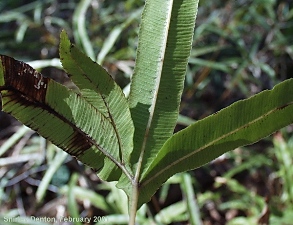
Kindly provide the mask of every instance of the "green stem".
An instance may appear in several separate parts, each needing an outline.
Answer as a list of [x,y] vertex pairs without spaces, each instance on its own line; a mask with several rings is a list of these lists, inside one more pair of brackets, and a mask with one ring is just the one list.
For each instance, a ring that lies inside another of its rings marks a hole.
[[132,189],[130,205],[129,212],[129,225],[135,225],[136,216],[138,201],[138,197],[139,193],[138,190],[138,186],[137,182],[134,181],[132,185]]

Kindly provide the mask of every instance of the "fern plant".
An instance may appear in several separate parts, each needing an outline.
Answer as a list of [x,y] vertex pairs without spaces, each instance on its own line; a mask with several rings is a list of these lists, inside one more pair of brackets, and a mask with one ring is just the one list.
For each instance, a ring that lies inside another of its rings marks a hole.
[[147,202],[160,186],[169,178],[176,173],[197,168],[226,152],[241,146],[250,144],[293,122],[293,80],[284,81],[269,91],[264,91],[248,99],[237,102],[219,112],[197,122],[177,133],[173,134],[177,119],[188,59],[191,50],[198,0],[160,0],[146,0],[142,15],[136,61],[129,98],[125,97],[122,91],[105,69],[93,61],[71,44],[65,31],[61,32],[60,51],[60,59],[65,70],[79,89],[74,91],[50,79],[46,78],[26,64],[9,57],[1,55],[0,72],[0,89],[2,97],[2,110],[10,114],[68,153],[95,170],[100,178],[106,181],[118,181],[116,186],[127,194],[129,202],[129,224],[135,224],[135,217],[137,209]]

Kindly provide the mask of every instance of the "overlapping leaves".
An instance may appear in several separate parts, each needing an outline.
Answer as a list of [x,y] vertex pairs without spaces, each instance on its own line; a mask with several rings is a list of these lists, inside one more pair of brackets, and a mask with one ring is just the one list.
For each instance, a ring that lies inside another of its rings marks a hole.
[[11,114],[19,120],[53,142],[55,144],[99,172],[100,177],[106,180],[118,180],[123,172],[125,176],[132,177],[132,172],[126,166],[132,150],[132,135],[134,130],[127,102],[121,90],[108,73],[101,67],[92,61],[72,45],[71,45],[65,32],[62,32],[61,37],[60,52],[62,64],[78,87],[80,92],[79,94],[50,79],[43,76],[28,65],[6,56],[1,56],[1,89],[3,110]]
[[97,170],[100,177],[106,180],[119,180],[118,186],[126,192],[132,205],[136,204],[139,206],[148,201],[158,188],[171,176],[176,173],[197,168],[224,153],[240,146],[250,144],[293,122],[293,79],[283,82],[270,91],[265,91],[249,99],[238,102],[204,119],[173,135],[173,130],[176,123],[186,68],[190,51],[198,0],[161,1],[147,0],[142,17],[136,63],[129,100],[125,98],[120,88],[104,69],[82,53],[70,43],[65,32],[61,32],[60,56],[63,67],[79,90],[75,92],[41,75],[27,65],[6,56],[1,56],[0,71],[0,89],[2,97],[3,110],[9,113],[81,161]]

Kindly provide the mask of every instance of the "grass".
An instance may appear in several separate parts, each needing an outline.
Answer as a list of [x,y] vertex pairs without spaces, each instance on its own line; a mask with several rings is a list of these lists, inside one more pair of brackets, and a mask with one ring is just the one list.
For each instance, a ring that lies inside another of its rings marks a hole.
[[[293,50],[291,39],[293,31],[293,10],[291,1],[232,1],[200,1],[200,5],[192,50],[182,99],[180,120],[176,130],[210,114],[238,100],[249,96],[264,89],[269,89],[282,80],[291,77]],[[292,163],[293,149],[292,128],[288,127],[252,146],[237,149],[199,169],[174,176],[158,191],[149,204],[142,206],[137,215],[139,224],[253,224],[270,222],[270,224],[290,224],[293,217]],[[126,198],[121,191],[116,189],[114,183],[103,183],[90,169],[86,168],[45,140],[16,122],[9,126],[4,127],[4,121],[13,121],[1,113],[0,118],[1,137],[0,142],[0,224],[21,224],[18,220],[8,222],[4,219],[15,217],[22,218],[23,224],[46,224],[46,221],[31,220],[30,216],[52,218],[59,216],[66,218],[91,218],[90,224],[126,224],[128,220],[126,209]],[[104,65],[124,89],[126,93],[134,63],[140,11],[144,1],[140,0],[76,1],[25,1],[9,0],[0,2],[0,41],[1,53],[32,63],[34,67],[42,70],[45,75],[53,73],[64,77],[57,60],[59,36],[61,29],[65,28],[75,43],[89,55]],[[80,220],[72,224],[84,224]]]

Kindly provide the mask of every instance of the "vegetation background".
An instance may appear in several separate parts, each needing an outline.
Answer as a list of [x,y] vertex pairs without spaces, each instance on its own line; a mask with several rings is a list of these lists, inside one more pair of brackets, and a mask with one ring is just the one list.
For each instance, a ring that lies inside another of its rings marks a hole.
[[[293,65],[293,2],[289,0],[200,0],[198,15],[194,37],[193,47],[188,67],[178,123],[175,132],[195,121],[205,117],[240,99],[246,98],[265,89],[270,89],[282,80],[292,77]],[[166,182],[147,205],[143,206],[138,213],[139,224],[269,224],[293,224],[293,127],[290,126],[251,146],[239,148],[196,170],[176,175]],[[23,0],[0,0],[0,54],[5,54],[26,62],[39,69],[44,75],[49,76],[70,87],[74,87],[60,67],[58,51],[59,35],[62,29],[66,29],[75,44],[92,58],[102,64],[127,93],[134,63],[140,15],[144,0],[45,0],[41,1]],[[85,167],[9,116],[0,112],[0,224],[51,224],[52,221],[40,222],[33,220],[12,221],[8,222],[4,219],[15,217],[26,218],[31,216],[48,218],[63,217],[92,218],[90,224],[127,224],[127,202],[122,192],[115,188],[115,183],[103,183],[90,169]],[[58,221],[54,224],[84,224],[84,222],[67,223]]]

